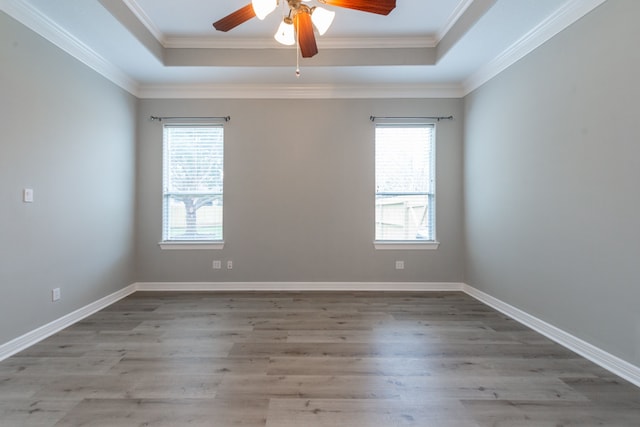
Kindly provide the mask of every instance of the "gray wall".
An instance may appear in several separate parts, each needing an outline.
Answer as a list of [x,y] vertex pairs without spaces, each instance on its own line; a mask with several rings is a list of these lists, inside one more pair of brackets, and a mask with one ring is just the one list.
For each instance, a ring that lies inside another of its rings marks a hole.
[[[462,100],[141,100],[139,107],[137,253],[138,281],[176,281],[297,282],[333,282],[386,281],[459,282],[462,278],[463,265],[462,230]],[[450,114],[456,117],[455,121],[442,121],[437,128],[437,234],[442,246],[436,251],[376,251],[373,246],[374,216],[374,128],[369,116],[425,116]],[[232,116],[225,128],[225,248],[220,251],[186,251],[162,250],[157,246],[161,238],[162,174],[162,124],[148,120],[152,116]],[[234,260],[234,270],[212,270],[213,259]],[[395,260],[405,260],[405,270],[395,270]]]
[[[136,100],[97,74],[4,14],[0,14],[0,185],[0,343],[8,341],[122,288],[133,282],[133,241],[135,174],[135,128]],[[25,186],[35,189],[35,203],[22,203],[22,190]],[[61,287],[62,298],[58,303],[51,302],[52,287]]]
[[640,142],[639,119],[640,33],[640,2],[633,0],[608,1],[465,99],[465,174],[466,282],[634,364],[640,366],[640,214]]
[[[0,13],[0,129],[0,289],[0,344],[137,281],[208,281],[454,282],[463,281],[640,366],[640,290],[637,281],[640,276],[640,198],[636,186],[640,179],[640,133],[635,125],[638,115],[640,55],[634,41],[640,40],[640,2],[632,0],[609,1],[463,100],[137,100],[6,16]],[[376,251],[373,247],[373,128],[368,116],[451,115],[457,120],[438,124],[437,231],[441,246],[437,251]],[[183,116],[232,115],[226,127],[225,248],[221,251],[164,251],[160,249],[162,125],[147,119],[151,115]],[[212,259],[234,260],[233,271],[211,269]],[[22,204],[20,191],[27,186],[35,189],[35,204]],[[49,302],[52,287],[62,287],[61,302]],[[393,261],[403,259],[407,269],[396,272]]]

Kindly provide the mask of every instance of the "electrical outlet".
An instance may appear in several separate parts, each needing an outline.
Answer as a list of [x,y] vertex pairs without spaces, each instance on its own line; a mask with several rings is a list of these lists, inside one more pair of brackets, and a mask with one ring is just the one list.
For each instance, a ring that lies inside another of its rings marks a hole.
[[222,265],[220,260],[214,260],[213,259],[212,268],[217,270],[222,268]]
[[400,270],[404,269],[404,261],[399,260],[401,261],[395,261],[395,268],[396,270]]
[[56,288],[52,289],[52,301],[54,302],[60,300],[61,296],[61,292],[60,288]]
[[229,260],[227,262],[227,269],[229,270],[233,269],[233,261]]

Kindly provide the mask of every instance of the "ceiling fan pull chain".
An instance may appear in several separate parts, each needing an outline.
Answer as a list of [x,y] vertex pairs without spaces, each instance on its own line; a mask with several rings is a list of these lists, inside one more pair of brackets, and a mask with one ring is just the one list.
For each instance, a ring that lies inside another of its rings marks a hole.
[[299,33],[299,31],[296,31],[296,70],[295,72],[296,78],[299,78],[301,73],[300,72],[299,64],[300,52]]

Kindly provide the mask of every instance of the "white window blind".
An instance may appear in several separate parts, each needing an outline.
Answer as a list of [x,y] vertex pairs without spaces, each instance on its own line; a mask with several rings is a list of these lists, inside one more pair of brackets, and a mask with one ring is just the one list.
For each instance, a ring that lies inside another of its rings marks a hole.
[[377,124],[375,132],[375,240],[382,242],[435,242],[435,126],[431,124]]
[[184,125],[176,124],[164,124],[163,153],[163,242],[180,241],[223,241],[223,202],[224,130],[222,125],[212,124]]

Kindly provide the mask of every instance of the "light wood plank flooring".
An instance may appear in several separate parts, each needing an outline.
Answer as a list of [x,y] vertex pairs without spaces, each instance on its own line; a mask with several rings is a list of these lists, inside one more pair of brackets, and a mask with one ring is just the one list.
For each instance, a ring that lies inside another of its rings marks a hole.
[[340,427],[435,426],[440,427],[517,426],[640,426],[640,389],[630,384],[464,294],[458,293],[137,293],[34,346],[0,363],[0,426],[135,426]]

